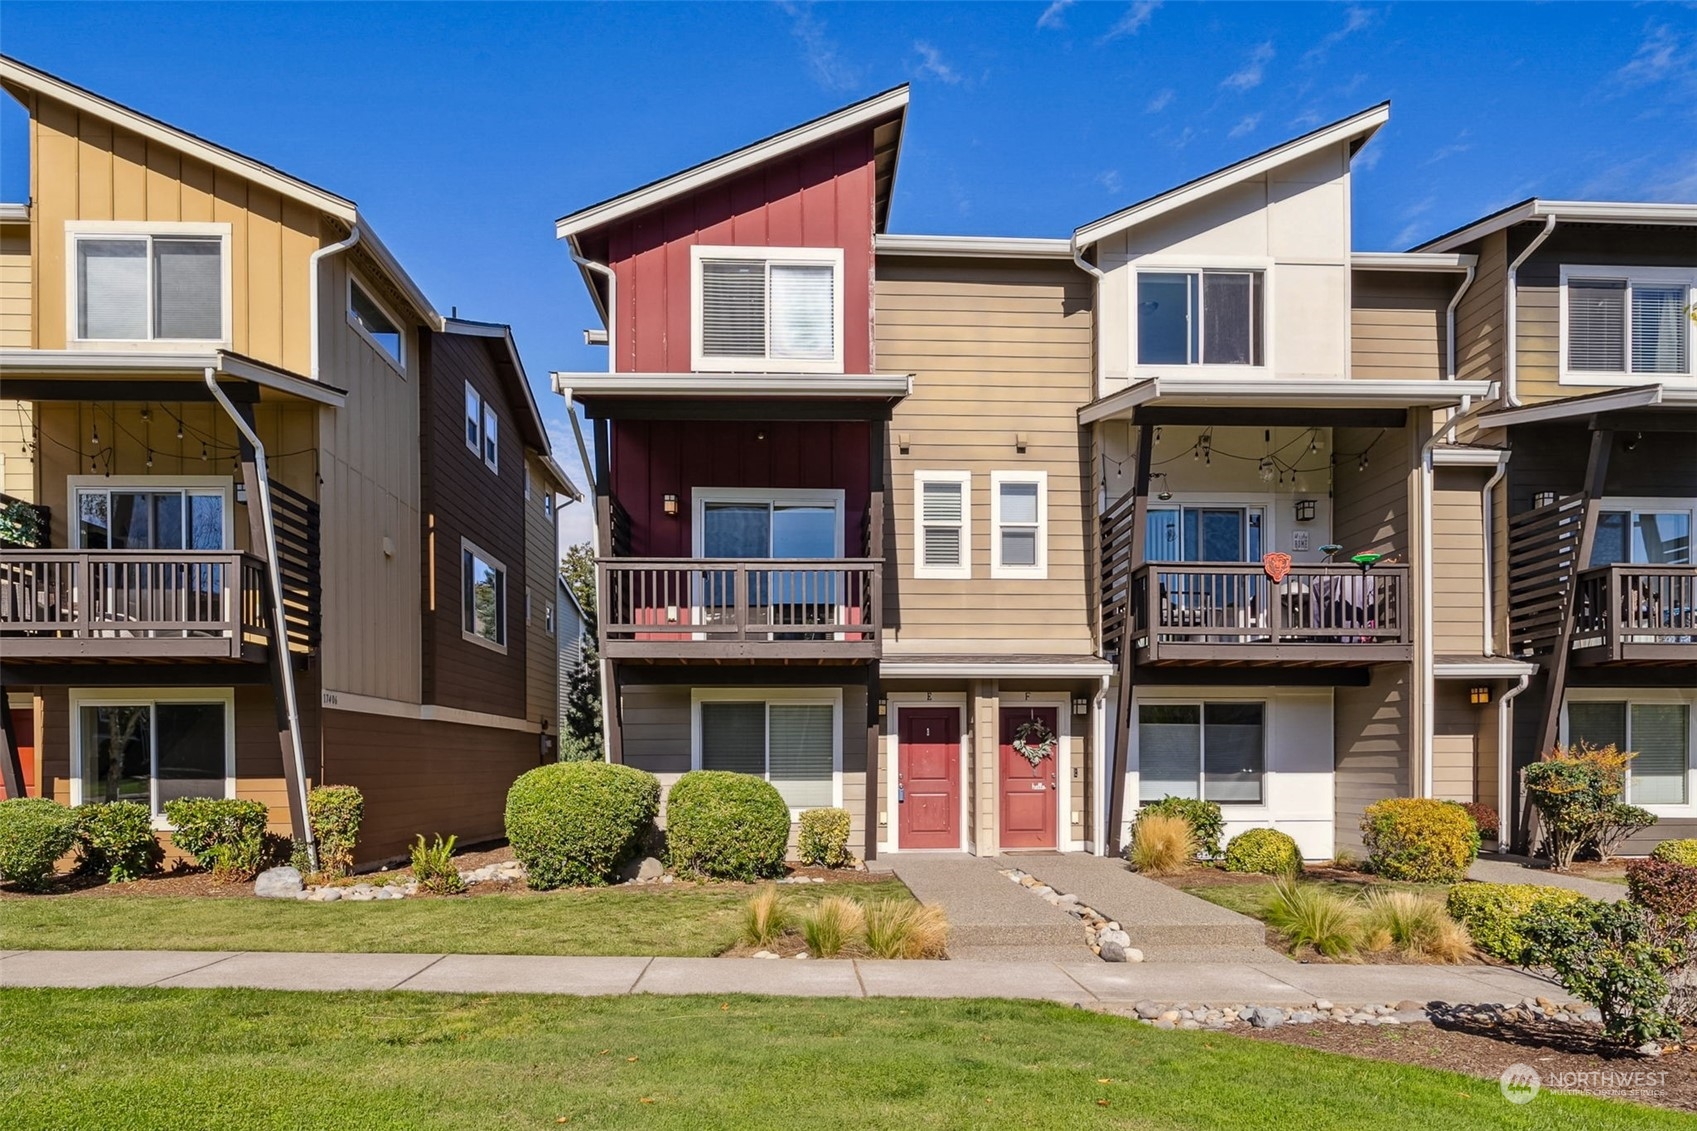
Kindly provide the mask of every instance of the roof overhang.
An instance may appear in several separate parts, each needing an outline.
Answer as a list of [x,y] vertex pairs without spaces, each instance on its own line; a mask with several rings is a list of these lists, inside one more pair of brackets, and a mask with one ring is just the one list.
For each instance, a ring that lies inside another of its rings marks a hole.
[[1087,404],[1077,412],[1081,426],[1120,416],[1130,417],[1143,408],[1188,408],[1218,410],[1289,410],[1364,409],[1402,410],[1457,405],[1463,397],[1486,397],[1494,390],[1492,381],[1431,381],[1357,380],[1345,378],[1296,379],[1273,377],[1230,379],[1178,376],[1149,378]]
[[1480,428],[1504,428],[1530,424],[1580,421],[1599,414],[1645,408],[1689,409],[1697,406],[1697,388],[1680,388],[1654,384],[1519,406],[1482,413],[1476,420]]
[[584,496],[581,491],[572,481],[564,470],[551,455],[544,454],[539,460],[548,473],[555,481],[561,492],[569,497],[573,502],[581,502]]
[[745,399],[864,400],[896,401],[911,393],[913,375],[857,374],[830,375],[776,373],[772,374],[555,372],[551,375],[554,391],[575,400],[587,398],[729,400]]
[[1528,221],[1542,221],[1554,216],[1560,221],[1593,224],[1670,225],[1697,225],[1697,204],[1637,202],[1567,201],[1532,198],[1513,205],[1418,246],[1413,252],[1450,251],[1497,231]]
[[1036,661],[1021,657],[1001,658],[990,656],[943,660],[905,660],[886,656],[879,665],[879,677],[889,679],[912,678],[955,679],[988,677],[993,678],[1057,679],[1098,678],[1115,674],[1115,666],[1105,660],[1093,658],[1075,661]]
[[0,203],[0,223],[28,223],[30,216],[29,204],[9,203]]
[[551,445],[510,325],[450,318],[443,321],[442,331],[446,333],[481,338],[493,343],[513,378],[512,383],[524,408],[533,446],[545,456],[551,451]]
[[880,234],[875,237],[874,246],[876,254],[923,257],[1072,260],[1071,243],[1065,239],[1014,237],[907,235]]
[[48,399],[25,396],[20,390],[22,382],[32,378],[64,379],[96,377],[115,381],[203,381],[206,369],[229,377],[251,382],[262,389],[333,407],[343,407],[348,391],[226,351],[199,353],[171,353],[71,350],[0,349],[0,372],[9,387],[8,394],[23,399]]
[[1447,273],[1462,272],[1477,266],[1478,256],[1469,254],[1397,252],[1352,252],[1349,265],[1356,270],[1403,272],[1434,272]]
[[1441,658],[1434,661],[1433,676],[1438,679],[1490,679],[1517,678],[1534,674],[1538,671],[1538,664],[1504,657],[1478,657],[1465,660],[1448,660]]
[[1071,242],[1076,248],[1082,249],[1107,237],[1187,205],[1231,186],[1264,174],[1277,167],[1339,143],[1353,142],[1359,147],[1389,119],[1390,104],[1385,102],[1286,142],[1080,227],[1075,232]]
[[893,182],[895,164],[899,156],[899,120],[904,118],[909,98],[908,87],[904,84],[724,155],[560,218],[556,223],[556,238],[567,238],[647,210],[676,197],[690,193],[846,131],[892,118],[898,119],[897,138],[889,155],[889,170],[883,177],[887,185]]
[[1433,466],[1464,467],[1497,467],[1509,458],[1510,452],[1506,449],[1460,445],[1435,445],[1432,451]]

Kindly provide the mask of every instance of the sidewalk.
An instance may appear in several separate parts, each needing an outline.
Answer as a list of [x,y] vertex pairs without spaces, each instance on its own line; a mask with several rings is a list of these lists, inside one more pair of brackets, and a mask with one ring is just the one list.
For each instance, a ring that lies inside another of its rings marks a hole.
[[1594,900],[1616,902],[1626,897],[1627,889],[1624,885],[1553,872],[1539,862],[1528,863],[1517,857],[1497,858],[1482,856],[1469,867],[1468,878],[1478,881],[1509,884],[1528,884],[1576,891]]
[[79,987],[240,988],[305,991],[400,990],[464,993],[529,993],[570,995],[677,994],[759,994],[820,997],[1023,998],[1083,1005],[1128,1005],[1143,1001],[1212,1006],[1248,1004],[1302,1006],[1322,999],[1347,1007],[1401,1001],[1513,1004],[1537,995],[1564,1002],[1573,1000],[1550,982],[1518,971],[1489,967],[1459,967],[1221,963],[1109,964],[1100,962],[804,960],[251,952],[113,951],[17,951],[0,953],[0,987]]

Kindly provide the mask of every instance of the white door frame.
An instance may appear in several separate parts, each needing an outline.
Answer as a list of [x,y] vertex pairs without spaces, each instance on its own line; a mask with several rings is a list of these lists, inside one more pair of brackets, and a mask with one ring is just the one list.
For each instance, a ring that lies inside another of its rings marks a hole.
[[[1073,756],[1071,726],[1071,692],[1009,690],[1001,687],[998,694],[997,726],[999,731],[1001,709],[1029,705],[1055,708],[1057,712],[1057,787],[1055,791],[1056,817],[1056,851],[1083,851],[1083,842],[1073,839],[1070,819],[1072,792],[1071,768]],[[994,746],[997,817],[997,846],[1000,853],[1002,825],[1000,809],[1001,789],[999,752],[1002,738],[998,732]]]
[[933,708],[955,706],[959,713],[959,825],[960,837],[959,852],[973,852],[968,823],[971,811],[973,785],[969,775],[968,695],[964,692],[919,692],[888,692],[885,696],[888,714],[883,744],[885,797],[884,804],[888,815],[885,835],[888,839],[878,847],[880,852],[952,852],[954,849],[903,849],[898,842],[900,836],[898,789],[900,726],[899,712],[904,708]]

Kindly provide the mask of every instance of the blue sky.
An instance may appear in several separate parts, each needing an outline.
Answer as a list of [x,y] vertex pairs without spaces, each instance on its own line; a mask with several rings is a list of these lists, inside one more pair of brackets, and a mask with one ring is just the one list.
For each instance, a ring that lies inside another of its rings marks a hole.
[[[1402,248],[1526,196],[1697,201],[1697,6],[1686,4],[1361,4],[1137,3],[578,5],[39,5],[6,0],[0,51],[354,199],[441,310],[512,323],[564,463],[575,466],[560,404],[545,388],[548,370],[603,368],[605,351],[581,344],[593,311],[550,226],[557,216],[906,80],[914,87],[891,221],[892,231],[1061,236],[1089,220],[1358,109],[1390,98],[1393,119],[1356,161],[1355,240],[1358,249]],[[23,114],[8,100],[0,121],[0,199],[21,201],[28,192]]]

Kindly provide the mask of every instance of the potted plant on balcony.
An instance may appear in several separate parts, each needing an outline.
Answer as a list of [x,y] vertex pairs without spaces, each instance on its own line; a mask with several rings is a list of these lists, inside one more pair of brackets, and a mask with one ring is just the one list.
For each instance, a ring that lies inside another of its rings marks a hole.
[[0,503],[0,546],[19,549],[38,548],[42,542],[43,524],[41,510],[33,504],[6,496]]

